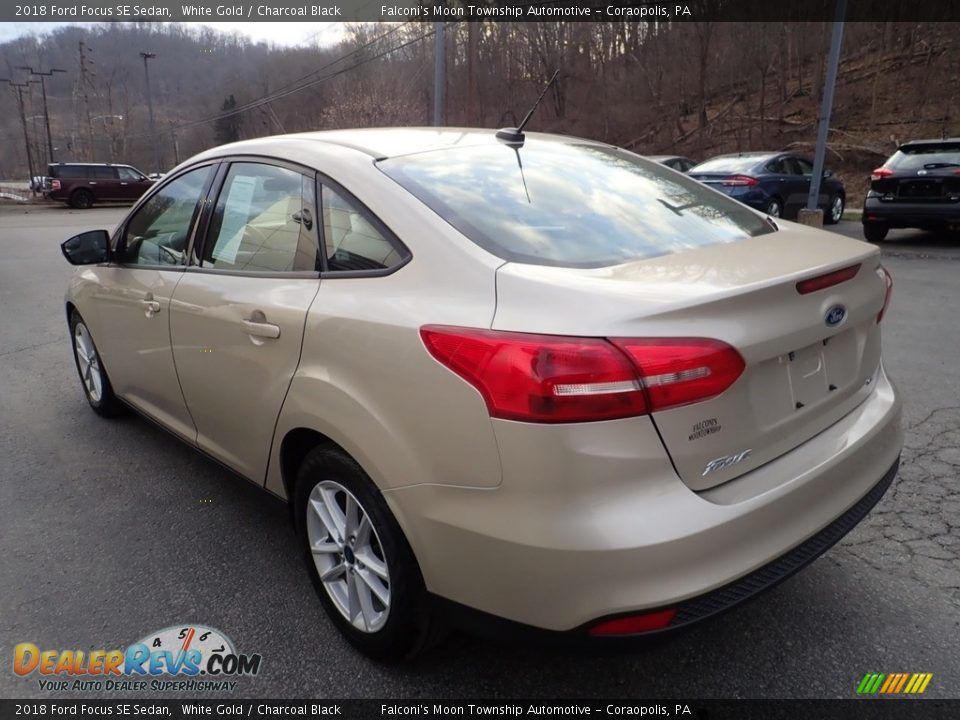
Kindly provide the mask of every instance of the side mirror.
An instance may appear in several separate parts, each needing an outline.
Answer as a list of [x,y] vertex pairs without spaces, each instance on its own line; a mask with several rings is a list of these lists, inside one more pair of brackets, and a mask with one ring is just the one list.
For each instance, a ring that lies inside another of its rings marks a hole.
[[828,178],[832,177],[833,174],[831,170],[824,170],[823,173],[823,178]]
[[109,233],[105,230],[96,230],[82,233],[71,238],[61,244],[61,249],[65,258],[73,265],[85,265],[102,263],[109,261]]

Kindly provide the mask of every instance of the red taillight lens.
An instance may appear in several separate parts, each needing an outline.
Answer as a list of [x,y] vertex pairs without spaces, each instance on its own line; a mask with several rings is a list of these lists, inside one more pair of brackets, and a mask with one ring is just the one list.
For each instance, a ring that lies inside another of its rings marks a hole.
[[612,338],[611,342],[625,352],[637,367],[651,412],[703,401],[721,394],[735,382],[745,368],[744,360],[734,348],[720,341],[700,338],[668,338],[646,339]]
[[602,622],[590,628],[589,634],[595,636],[632,635],[665,628],[670,624],[677,613],[677,609],[668,609],[654,612],[617,618]]
[[742,186],[751,187],[759,185],[759,181],[755,178],[743,175],[735,175],[725,178],[721,183],[726,186]]
[[796,283],[796,289],[801,294],[807,294],[821,290],[850,280],[856,276],[859,271],[861,264],[854,265],[801,281]]
[[441,326],[426,326],[419,331],[426,347],[434,358],[469,382],[481,393],[492,417],[542,423],[583,422],[629,417],[704,400],[723,392],[741,374],[745,363],[732,347],[715,340],[692,338],[640,339],[611,339],[552,336]]
[[894,175],[893,170],[885,167],[881,167],[872,171],[871,178],[872,181],[882,179]]
[[881,309],[877,316],[877,324],[882,320],[891,300],[893,282],[892,277],[886,269],[882,266],[880,266],[877,271],[884,281],[885,285],[885,292],[883,304]]
[[60,190],[61,186],[60,181],[55,179],[51,181],[51,189],[54,190]]
[[428,326],[421,329],[421,336],[429,352],[438,360],[473,385],[483,396],[492,417],[533,422],[574,422],[602,420],[640,415],[646,412],[646,403],[634,370],[624,356],[603,339],[537,335],[452,327]]

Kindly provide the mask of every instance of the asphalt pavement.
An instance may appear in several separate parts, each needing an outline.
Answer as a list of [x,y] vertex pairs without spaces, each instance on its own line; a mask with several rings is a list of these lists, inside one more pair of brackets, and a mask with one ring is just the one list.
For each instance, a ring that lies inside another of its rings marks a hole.
[[[226,697],[326,698],[599,697],[852,697],[865,672],[933,672],[926,697],[960,697],[960,487],[960,331],[960,239],[897,232],[882,248],[894,280],[893,304],[884,322],[884,359],[905,400],[906,445],[899,479],[871,515],[842,542],[800,574],[748,604],[658,646],[617,654],[541,648],[525,643],[500,643],[459,635],[419,661],[399,668],[380,667],[355,653],[326,620],[301,565],[284,505],[136,416],[108,422],[92,414],[83,397],[71,355],[61,298],[71,269],[60,255],[59,242],[78,231],[115,226],[125,208],[74,210],[3,205],[0,218],[0,697],[83,697],[83,693],[42,691],[35,676],[21,679],[11,671],[14,645],[29,641],[47,650],[120,648],[164,627],[198,622],[224,631],[242,652],[263,655],[261,674],[241,681]],[[842,223],[835,230],[858,237],[857,223]]]

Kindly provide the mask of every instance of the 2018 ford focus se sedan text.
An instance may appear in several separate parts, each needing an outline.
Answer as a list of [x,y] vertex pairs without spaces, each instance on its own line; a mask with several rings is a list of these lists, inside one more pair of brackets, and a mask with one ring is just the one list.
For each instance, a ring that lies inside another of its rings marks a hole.
[[659,633],[710,616],[774,584],[821,554],[866,515],[893,480],[901,447],[900,402],[882,367],[880,326],[892,284],[873,245],[772,219],[658,164],[599,142],[536,134],[509,141],[480,130],[395,129],[313,133],[245,141],[204,152],[173,170],[141,199],[114,233],[86,232],[63,243],[64,254],[79,267],[68,286],[66,310],[82,384],[93,410],[107,417],[129,405],[226,466],[289,501],[308,570],[331,619],[360,650],[387,661],[408,657],[423,646],[440,614],[571,636],[605,638]]

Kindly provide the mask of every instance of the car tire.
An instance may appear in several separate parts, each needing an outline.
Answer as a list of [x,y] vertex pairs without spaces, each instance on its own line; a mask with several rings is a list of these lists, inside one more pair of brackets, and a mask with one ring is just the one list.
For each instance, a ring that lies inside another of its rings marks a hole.
[[824,215],[824,224],[829,224],[831,225],[839,223],[842,219],[845,208],[845,200],[843,195],[839,193],[835,193],[831,198],[830,203]]
[[69,201],[70,206],[76,209],[86,209],[92,207],[94,200],[94,196],[90,191],[83,189],[77,189],[71,193]]
[[[296,533],[311,580],[329,619],[354,647],[372,659],[386,663],[395,663],[412,658],[437,641],[441,635],[440,627],[429,611],[426,590],[418,564],[402,531],[380,492],[359,465],[341,449],[331,445],[320,445],[308,453],[298,471],[294,502]],[[354,528],[348,532],[346,519],[351,498],[356,504]],[[326,550],[313,552],[322,546]]]
[[783,207],[782,202],[779,197],[774,197],[768,200],[764,208],[764,213],[773,218],[781,218],[783,213]]
[[91,407],[98,415],[108,418],[116,417],[126,414],[127,408],[115,395],[107,373],[101,362],[100,356],[88,327],[79,313],[75,310],[71,313],[69,325],[75,362],[86,398]]
[[866,240],[872,243],[878,243],[883,242],[887,235],[889,228],[885,225],[874,222],[863,222],[863,233]]

